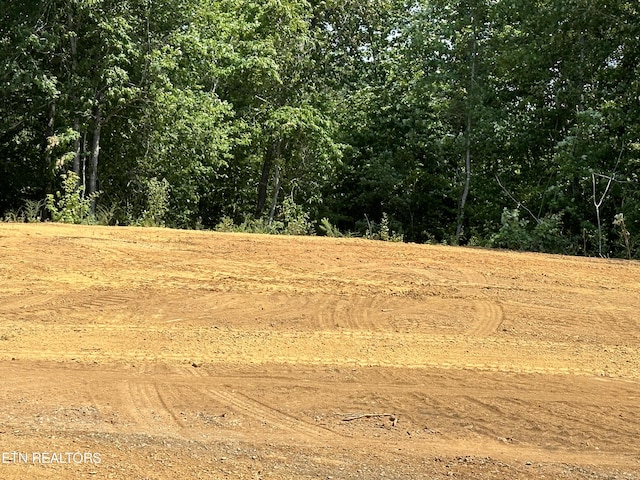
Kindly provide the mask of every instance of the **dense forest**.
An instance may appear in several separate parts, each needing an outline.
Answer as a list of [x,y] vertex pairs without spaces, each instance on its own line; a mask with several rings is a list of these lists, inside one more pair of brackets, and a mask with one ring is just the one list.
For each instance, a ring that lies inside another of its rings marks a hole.
[[354,235],[387,240],[476,245],[582,255],[640,258],[640,5],[637,0],[225,0],[1,0],[0,5],[0,217],[10,221],[49,220],[305,234]]

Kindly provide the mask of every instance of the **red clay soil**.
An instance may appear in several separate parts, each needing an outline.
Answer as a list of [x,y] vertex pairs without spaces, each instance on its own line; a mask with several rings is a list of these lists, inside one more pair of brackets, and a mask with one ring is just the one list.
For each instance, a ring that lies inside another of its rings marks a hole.
[[640,479],[640,263],[360,240],[45,224],[0,224],[0,479],[365,479]]

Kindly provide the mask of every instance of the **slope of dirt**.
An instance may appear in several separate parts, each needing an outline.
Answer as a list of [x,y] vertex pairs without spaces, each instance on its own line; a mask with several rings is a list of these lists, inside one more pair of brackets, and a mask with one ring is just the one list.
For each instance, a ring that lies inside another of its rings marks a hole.
[[516,479],[637,479],[640,475],[640,263],[343,239],[268,236],[85,226],[0,224],[0,479],[46,478],[181,479],[417,479],[421,478]]

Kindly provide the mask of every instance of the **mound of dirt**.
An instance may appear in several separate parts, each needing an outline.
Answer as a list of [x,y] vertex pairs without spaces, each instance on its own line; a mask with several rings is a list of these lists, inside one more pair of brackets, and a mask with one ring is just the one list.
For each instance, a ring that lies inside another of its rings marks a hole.
[[640,479],[640,263],[346,239],[268,236],[152,229],[36,224],[0,224],[0,478],[5,479],[329,479],[543,479]]

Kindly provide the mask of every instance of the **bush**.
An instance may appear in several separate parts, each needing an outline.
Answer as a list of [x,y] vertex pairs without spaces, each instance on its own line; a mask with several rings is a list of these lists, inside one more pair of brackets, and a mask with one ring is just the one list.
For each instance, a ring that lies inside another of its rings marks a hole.
[[570,246],[569,242],[562,233],[561,215],[554,214],[543,217],[531,228],[527,219],[521,219],[519,209],[510,210],[505,208],[501,217],[501,226],[498,232],[491,236],[489,246],[515,250],[519,250],[552,253],[565,253]]
[[223,216],[219,223],[214,227],[215,231],[222,232],[235,232],[238,227],[234,222],[232,218],[228,216]]
[[292,198],[286,196],[280,208],[283,226],[281,233],[289,235],[309,235],[312,231],[312,226],[309,220],[309,213],[305,211],[301,205],[296,204]]
[[170,183],[164,178],[160,181],[154,177],[147,181],[147,209],[143,210],[142,218],[137,222],[139,225],[153,227],[163,227],[165,224],[164,218],[169,208],[169,195]]
[[222,232],[233,232],[294,235],[308,235],[312,234],[312,225],[309,220],[309,214],[303,209],[301,205],[296,204],[291,198],[286,197],[279,209],[279,218],[271,220],[267,218],[263,217],[257,219],[249,217],[245,217],[244,221],[239,225],[235,224],[234,220],[227,216],[222,217],[221,221],[216,225],[215,230]]
[[37,222],[41,221],[41,216],[42,210],[46,203],[46,200],[26,200],[25,203],[23,212],[26,221],[30,223]]
[[276,221],[269,222],[268,219],[262,218],[255,219],[250,217],[245,217],[242,223],[236,224],[232,218],[228,216],[224,216],[216,226],[214,231],[225,232],[250,233],[267,234],[281,234],[284,226],[282,222]]
[[58,222],[79,224],[82,223],[93,223],[94,220],[91,214],[91,203],[98,197],[99,193],[97,192],[85,197],[84,194],[84,186],[79,184],[79,176],[72,171],[62,175],[63,181],[63,192],[57,191],[55,195],[49,193],[46,199],[46,208],[51,214],[53,221]]
[[[101,205],[96,206],[95,219],[97,224],[107,226],[113,223],[116,213],[117,207],[113,204],[109,207]],[[115,223],[117,224],[117,220]]]
[[343,237],[343,235],[336,226],[331,223],[327,217],[322,218],[320,223],[319,228],[326,236],[331,237],[337,238],[339,237]]
[[369,239],[396,242],[401,242],[405,239],[403,235],[391,229],[390,224],[390,220],[386,212],[383,211],[380,224],[376,224],[376,222],[370,221],[368,217],[365,215],[367,226],[365,237]]
[[7,223],[23,223],[24,221],[24,214],[21,209],[19,210],[10,210],[6,212],[4,216],[3,221]]
[[613,226],[618,227],[620,237],[625,248],[626,254],[628,259],[632,259],[631,239],[631,235],[626,226],[625,222],[624,213],[619,213],[614,216]]

